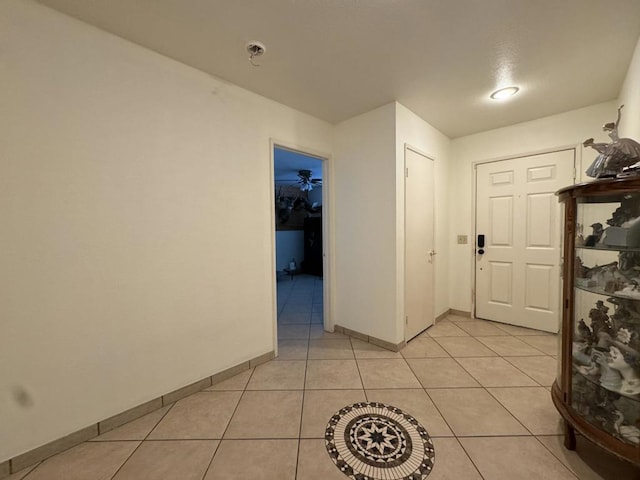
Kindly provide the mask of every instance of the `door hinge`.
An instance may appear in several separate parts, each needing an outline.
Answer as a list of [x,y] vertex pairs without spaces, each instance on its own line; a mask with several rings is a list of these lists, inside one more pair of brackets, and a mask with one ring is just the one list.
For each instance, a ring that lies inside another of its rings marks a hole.
[[409,174],[409,170],[407,166],[405,169],[405,177],[407,177],[408,179]]
[[405,325],[408,325],[408,316],[406,316],[405,319]]

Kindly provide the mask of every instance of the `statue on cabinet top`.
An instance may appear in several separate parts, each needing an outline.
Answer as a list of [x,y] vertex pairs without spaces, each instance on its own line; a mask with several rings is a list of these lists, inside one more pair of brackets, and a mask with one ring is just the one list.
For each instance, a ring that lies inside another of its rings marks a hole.
[[621,111],[624,105],[621,105],[618,110],[618,114],[616,122],[607,123],[603,126],[603,130],[608,134],[611,139],[611,143],[595,143],[593,138],[589,138],[583,142],[583,146],[595,149],[599,154],[586,171],[587,176],[595,178],[613,177],[624,172],[629,173],[640,170],[640,144],[634,140],[629,138],[624,138],[620,139],[618,136],[618,129],[621,118]]

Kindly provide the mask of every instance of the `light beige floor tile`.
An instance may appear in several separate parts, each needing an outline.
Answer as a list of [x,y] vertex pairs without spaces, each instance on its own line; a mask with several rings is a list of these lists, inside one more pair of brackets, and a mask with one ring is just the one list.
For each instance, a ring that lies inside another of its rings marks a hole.
[[448,357],[450,356],[434,339],[421,336],[409,342],[400,352],[405,358],[427,358]]
[[307,362],[306,389],[362,389],[363,387],[355,360],[310,360]]
[[467,372],[452,358],[428,358],[426,359],[407,359],[408,363],[424,388],[442,388],[465,387],[476,387],[480,386],[476,380]]
[[534,435],[553,435],[562,433],[562,428],[561,417],[552,403],[551,396],[548,390],[543,387],[512,387],[510,388],[489,388],[488,391],[513,415]]
[[23,480],[28,473],[29,473],[36,468],[39,464],[35,464],[35,465],[30,466],[21,470],[20,471],[6,477],[2,480]]
[[463,367],[468,372],[484,387],[533,386],[537,386],[536,382],[509,363],[500,357],[484,357],[482,358],[458,358],[457,360]]
[[287,302],[287,303],[282,310],[282,315],[293,314],[310,314],[312,311],[312,305],[310,301],[308,302],[304,301],[304,299],[300,299],[300,301],[295,303]]
[[[435,339],[448,353],[454,357],[472,357],[497,356],[496,353],[472,337],[440,337]],[[510,338],[508,337],[496,337],[499,338]]]
[[550,333],[528,328],[512,325],[495,322],[495,327],[499,328],[512,335],[524,336],[527,335],[533,335],[537,336],[544,335],[554,335]]
[[287,360],[307,360],[308,346],[309,341],[306,339],[282,339],[278,341],[278,355],[274,360],[278,361]]
[[320,339],[333,338],[348,339],[348,336],[344,334],[335,332],[329,332],[325,331],[323,325],[313,324],[310,328],[310,339]]
[[30,480],[110,480],[115,473],[139,445],[139,441],[119,441],[115,442],[86,442],[48,459],[43,462],[26,477]]
[[178,440],[174,441],[151,441],[143,442],[140,446],[123,466],[113,480],[201,480],[205,473],[219,443],[219,440]]
[[148,439],[217,439],[221,438],[239,400],[242,392],[202,392],[194,394],[177,402],[149,435]]
[[301,436],[303,438],[324,438],[326,427],[331,417],[342,408],[354,403],[367,401],[363,390],[307,390],[304,396]]
[[247,386],[247,390],[302,390],[304,387],[306,360],[296,360],[286,361],[282,361],[271,361],[257,366]]
[[282,325],[278,324],[277,329],[278,339],[309,339],[310,326],[306,325],[286,324]]
[[549,355],[558,355],[558,340],[557,336],[523,336],[521,337],[516,337],[528,344],[545,353]]
[[509,362],[532,378],[542,386],[551,386],[555,380],[557,375],[557,361],[553,358],[549,356],[532,356],[530,357],[503,357]]
[[224,439],[245,439],[252,438],[256,439],[275,438],[299,438],[303,391],[246,391],[241,399],[225,433]]
[[456,325],[470,335],[475,336],[492,336],[497,335],[501,336],[510,334],[496,327],[493,323],[483,320],[471,320],[467,319],[462,321],[458,320],[452,320]]
[[442,321],[431,327],[426,330],[425,334],[430,337],[437,337],[460,336],[469,336],[466,332],[453,323],[452,322]]
[[297,479],[302,480],[344,480],[348,478],[341,472],[331,459],[327,453],[324,440],[311,439],[300,440]]
[[430,475],[428,476],[428,480],[483,480],[468,456],[462,448],[457,439],[453,438],[432,438],[434,444],[435,456],[434,467]]
[[350,340],[346,338],[344,339],[312,339],[309,343],[309,359],[353,359],[354,355]]
[[254,369],[248,369],[232,377],[217,383],[204,390],[207,391],[241,391],[245,389],[248,382],[252,374]]
[[501,356],[534,356],[544,353],[517,338],[510,336],[491,336],[489,337],[476,337],[478,340]]
[[310,325],[311,319],[311,312],[307,313],[286,313],[280,314],[277,320],[278,325],[301,324]]
[[144,440],[147,436],[160,421],[173,405],[168,405],[150,413],[94,438],[90,441],[135,440]]
[[456,389],[428,389],[427,392],[457,437],[458,436],[511,435],[525,435],[529,433],[503,406],[484,389],[480,388],[458,388]]
[[538,440],[558,459],[581,480],[640,480],[640,467],[634,467],[629,463],[621,460],[590,442],[578,434],[576,445],[576,450],[572,451],[565,449],[563,436],[537,436]]
[[394,352],[364,341],[353,338],[351,338],[352,347],[356,358],[360,359],[373,358],[403,358],[399,352]]
[[431,437],[452,436],[454,435],[444,420],[427,394],[421,389],[388,389],[384,390],[366,390],[367,398],[369,402],[380,402],[394,406],[413,416],[428,432]]
[[491,438],[463,438],[459,439],[467,453],[485,479],[498,480],[531,480],[535,479],[564,480],[577,480],[570,471],[561,463],[533,437],[493,437]]
[[204,480],[295,480],[298,440],[223,440],[218,449]]
[[421,388],[421,384],[407,364],[405,360],[401,359],[361,359],[357,360],[358,366],[362,380],[365,389],[390,388]]

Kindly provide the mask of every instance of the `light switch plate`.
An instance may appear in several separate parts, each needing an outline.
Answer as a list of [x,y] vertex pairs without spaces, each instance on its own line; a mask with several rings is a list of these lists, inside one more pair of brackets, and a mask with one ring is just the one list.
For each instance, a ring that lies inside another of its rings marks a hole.
[[468,243],[468,239],[467,235],[458,235],[457,238],[457,243],[460,244],[466,244]]

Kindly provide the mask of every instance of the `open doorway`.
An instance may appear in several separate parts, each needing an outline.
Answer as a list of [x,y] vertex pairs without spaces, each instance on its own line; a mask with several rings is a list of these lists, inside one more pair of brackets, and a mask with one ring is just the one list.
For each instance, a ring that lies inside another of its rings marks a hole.
[[326,218],[325,201],[327,196],[323,186],[326,170],[323,158],[279,145],[273,145],[275,213],[274,219],[277,317],[276,327],[279,350],[292,346],[292,351],[298,350],[294,343],[304,343],[314,331],[324,329],[326,288],[325,273]]

